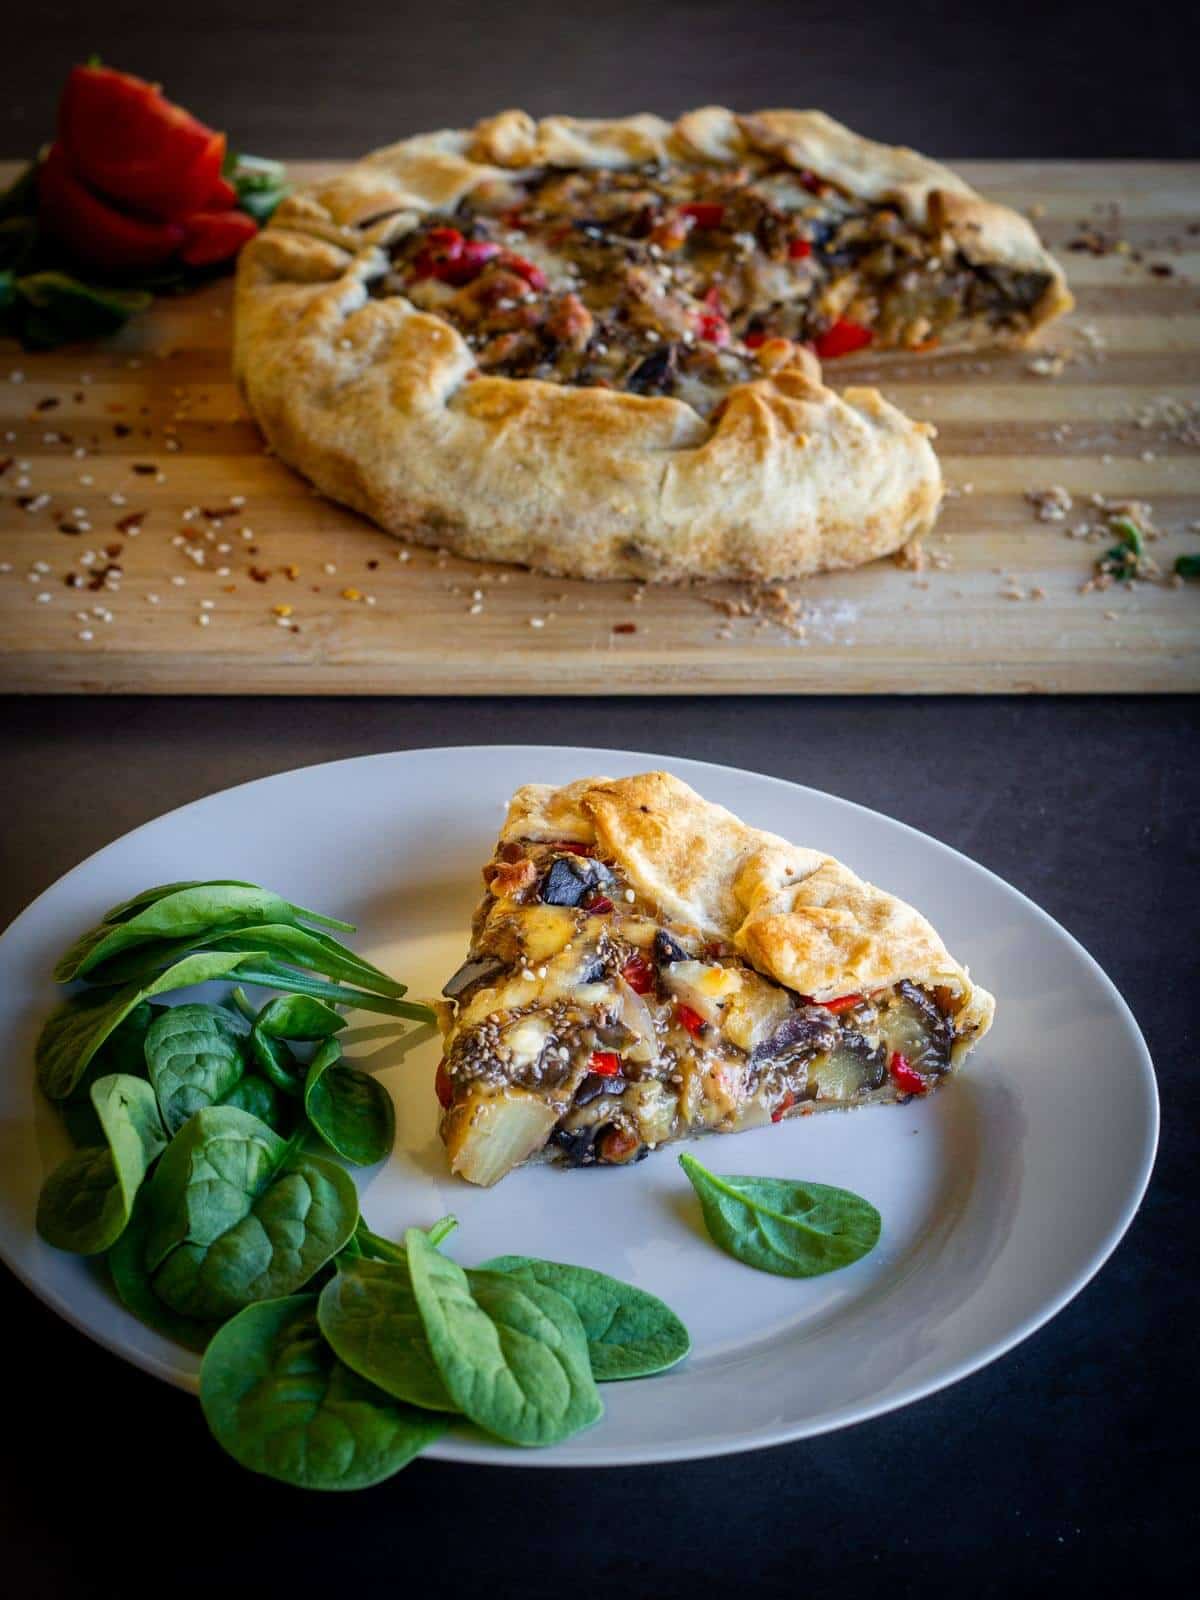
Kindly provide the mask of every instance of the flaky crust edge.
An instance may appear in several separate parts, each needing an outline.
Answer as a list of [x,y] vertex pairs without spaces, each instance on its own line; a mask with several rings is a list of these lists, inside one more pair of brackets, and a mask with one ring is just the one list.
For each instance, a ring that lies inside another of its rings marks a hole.
[[792,990],[819,1001],[887,987],[905,979],[932,987],[945,987],[962,1000],[955,1017],[954,1061],[958,1062],[992,1025],[995,1001],[950,954],[928,920],[905,902],[865,881],[837,859],[750,826],[724,808],[706,800],[674,775],[660,770],[622,779],[585,778],[561,787],[531,784],[516,791],[500,839],[570,840],[597,844],[604,856],[617,864],[638,892],[672,922],[692,927],[708,938],[730,941],[752,967]]

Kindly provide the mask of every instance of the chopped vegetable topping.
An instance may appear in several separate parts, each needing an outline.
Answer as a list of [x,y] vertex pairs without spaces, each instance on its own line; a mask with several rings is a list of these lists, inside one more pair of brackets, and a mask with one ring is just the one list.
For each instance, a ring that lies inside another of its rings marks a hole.
[[906,1057],[898,1052],[893,1052],[889,1058],[888,1069],[894,1083],[903,1094],[922,1095],[927,1092],[928,1085],[923,1077],[911,1067]]

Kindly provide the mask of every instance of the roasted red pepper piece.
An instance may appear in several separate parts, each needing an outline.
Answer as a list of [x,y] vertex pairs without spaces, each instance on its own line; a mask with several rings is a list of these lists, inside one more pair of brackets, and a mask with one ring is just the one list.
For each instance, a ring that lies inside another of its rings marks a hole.
[[217,195],[226,145],[225,138],[165,98],[155,86],[139,78],[104,67],[77,66],[70,74],[59,107],[58,134],[80,179],[104,195],[151,218],[170,221],[221,202]]
[[64,147],[54,144],[38,171],[39,216],[45,228],[82,261],[116,274],[152,269],[167,262],[183,242],[185,228],[177,222],[149,222],[127,216],[90,191],[74,172]]
[[642,957],[634,954],[622,969],[621,974],[630,988],[640,995],[648,992],[655,986],[655,968]]
[[547,285],[546,275],[536,265],[524,257],[509,251],[504,251],[500,258],[502,265],[526,281],[533,290],[543,290]]
[[217,212],[197,212],[186,218],[184,223],[185,237],[179,256],[186,265],[197,267],[212,265],[227,260],[236,254],[258,231],[256,222],[247,213],[234,209]]
[[715,202],[690,202],[680,206],[680,212],[685,216],[691,218],[695,226],[701,229],[715,229],[721,226],[725,212],[725,205]]
[[579,856],[590,857],[594,856],[595,847],[589,844],[566,840],[556,840],[551,843],[550,848],[560,851],[565,851]]
[[834,999],[819,1002],[824,1008],[836,1014],[862,1003],[864,999],[863,995],[858,993],[852,993]]
[[449,1108],[453,1099],[453,1087],[444,1058],[438,1065],[435,1078],[435,1092],[440,1105],[445,1109]]
[[812,251],[812,246],[809,240],[802,238],[796,238],[790,241],[788,248],[788,255],[790,259],[797,260],[810,258]]
[[724,314],[720,294],[716,286],[711,286],[703,297],[704,311],[700,313],[697,323],[697,332],[700,338],[719,346],[728,343],[730,338],[730,330]]
[[771,1123],[777,1123],[782,1120],[787,1111],[795,1104],[795,1094],[789,1089],[771,1115]]
[[921,1095],[927,1092],[928,1085],[920,1073],[911,1067],[906,1057],[898,1052],[893,1052],[889,1060],[889,1072],[896,1087],[903,1093],[913,1095]]
[[871,344],[874,336],[871,330],[846,319],[840,319],[814,340],[815,353],[822,359],[832,359],[852,353]]
[[676,1003],[676,1015],[681,1025],[694,1037],[698,1037],[706,1026],[705,1019],[698,1013],[690,1007],[682,1003]]
[[621,1067],[620,1058],[615,1052],[607,1051],[593,1051],[590,1056],[588,1066],[591,1073],[605,1077],[615,1077],[620,1075]]
[[755,331],[746,335],[744,341],[745,346],[749,349],[758,349],[766,342],[770,336],[766,332],[760,331]]
[[594,914],[607,914],[613,911],[614,905],[611,899],[601,894],[593,894],[585,900],[585,909]]

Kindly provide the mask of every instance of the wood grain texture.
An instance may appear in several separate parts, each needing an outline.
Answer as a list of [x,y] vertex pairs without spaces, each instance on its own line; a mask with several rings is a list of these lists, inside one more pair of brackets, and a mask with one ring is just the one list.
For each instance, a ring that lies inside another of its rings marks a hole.
[[[1200,465],[1196,443],[1200,386],[1200,166],[1176,163],[962,163],[969,180],[1007,204],[1044,207],[1038,227],[1063,257],[1080,308],[1042,343],[1069,356],[1057,378],[1031,372],[1032,352],[976,357],[857,357],[831,366],[832,382],[877,382],[902,408],[936,422],[950,496],[927,550],[939,565],[919,574],[888,563],[790,585],[802,633],[757,616],[729,618],[713,606],[745,597],[735,585],[667,590],[570,582],[410,549],[318,496],[264,450],[228,376],[229,284],[165,302],[106,346],[27,356],[8,346],[0,364],[0,543],[0,688],[27,692],[344,693],[1057,692],[1182,691],[1200,688],[1200,586],[1145,585],[1081,595],[1099,546],[1067,537],[1093,494],[1149,500],[1165,536],[1150,549],[1165,569],[1181,551],[1200,551]],[[1067,242],[1116,202],[1123,235],[1145,260],[1065,252]],[[1060,484],[1077,502],[1063,523],[1039,523],[1024,494]],[[118,590],[66,587],[67,573],[94,574],[110,561],[121,567]],[[136,535],[117,531],[116,522],[134,510],[148,513]],[[45,494],[49,504],[22,510],[17,497]],[[1168,263],[1172,277],[1154,276],[1149,263]]]

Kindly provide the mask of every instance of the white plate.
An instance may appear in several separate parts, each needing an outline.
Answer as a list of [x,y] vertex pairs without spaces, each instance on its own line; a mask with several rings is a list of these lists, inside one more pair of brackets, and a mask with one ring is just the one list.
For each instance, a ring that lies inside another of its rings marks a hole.
[[358,947],[421,994],[435,994],[465,952],[469,919],[507,796],[519,783],[667,767],[752,823],[825,850],[926,911],[952,950],[998,997],[997,1023],[962,1075],[926,1102],[797,1121],[703,1144],[702,1158],[717,1171],[800,1176],[864,1193],[885,1219],[881,1245],[860,1264],[820,1279],[796,1282],[758,1273],[723,1255],[704,1237],[692,1193],[669,1148],[630,1169],[523,1170],[486,1192],[449,1177],[436,1135],[432,1039],[401,1053],[370,1018],[345,1036],[373,1060],[397,1102],[399,1138],[391,1161],[361,1182],[364,1210],[374,1230],[391,1235],[454,1211],[462,1226],[448,1247],[467,1265],[504,1251],[588,1263],[655,1291],[681,1314],[694,1336],[693,1355],[672,1374],[605,1387],[606,1418],[592,1430],[548,1451],[518,1451],[451,1434],[428,1453],[444,1459],[529,1465],[618,1465],[711,1456],[800,1439],[885,1412],[939,1389],[1002,1354],[1056,1313],[1095,1273],[1128,1227],[1149,1178],[1158,1132],[1153,1066],[1133,1017],[1110,981],[1073,938],[1015,889],[965,857],[897,822],[814,790],[728,768],[635,753],[549,747],[484,747],[419,751],[351,760],[278,775],[196,802],[134,831],[70,872],[21,915],[0,941],[6,1068],[0,1088],[0,1252],[33,1291],[89,1336],[159,1377],[193,1388],[198,1361],[127,1316],[96,1267],[42,1244],[32,1227],[41,1178],[67,1149],[55,1115],[35,1092],[31,1056],[38,1026],[57,995],[48,975],[55,956],[108,906],[153,883],[210,876],[250,879],[359,924]]

